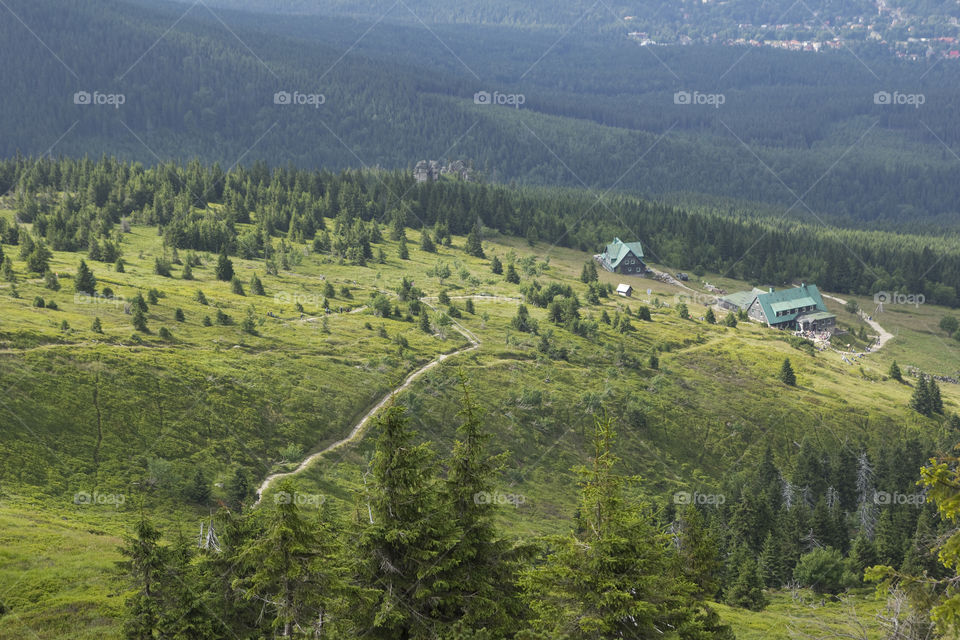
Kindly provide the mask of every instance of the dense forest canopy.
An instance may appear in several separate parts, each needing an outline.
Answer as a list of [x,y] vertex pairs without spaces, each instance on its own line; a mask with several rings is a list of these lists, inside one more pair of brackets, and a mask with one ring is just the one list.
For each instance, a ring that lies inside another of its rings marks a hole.
[[[125,217],[139,224],[157,225],[169,246],[182,249],[252,253],[256,257],[268,238],[282,235],[301,242],[315,240],[326,218],[334,218],[345,248],[362,240],[365,232],[350,232],[357,223],[400,224],[417,227],[441,225],[451,233],[466,235],[477,222],[503,233],[597,252],[614,236],[640,238],[650,260],[691,271],[705,269],[760,283],[781,285],[800,280],[818,283],[824,290],[870,294],[880,291],[922,292],[928,302],[957,306],[960,277],[960,255],[954,240],[878,232],[850,231],[683,210],[625,196],[609,196],[602,200],[585,191],[530,188],[519,189],[447,179],[419,184],[409,172],[367,171],[332,172],[269,167],[261,163],[224,171],[219,165],[205,166],[196,160],[185,166],[166,164],[151,168],[115,160],[30,159],[23,157],[0,163],[0,192],[14,191],[18,221],[32,223],[35,236],[56,250],[82,251],[93,241],[109,241],[112,228]],[[257,231],[238,235],[236,223],[256,223]]]
[[[960,163],[951,149],[957,144],[958,68],[951,63],[901,63],[867,50],[856,57],[844,51],[813,55],[707,46],[666,48],[652,54],[616,32],[593,35],[574,30],[558,42],[557,33],[467,25],[414,26],[352,18],[262,16],[218,9],[220,14],[163,2],[140,8],[123,2],[80,2],[53,12],[46,2],[13,1],[11,7],[35,33],[13,19],[0,23],[0,47],[7,62],[0,75],[13,99],[4,105],[0,153],[95,155],[105,153],[150,164],[196,157],[228,167],[241,160],[335,170],[375,165],[395,169],[409,168],[421,158],[463,158],[490,182],[580,186],[640,193],[648,197],[736,198],[742,202],[763,203],[796,219],[811,221],[810,211],[831,224],[892,229],[956,229],[960,184],[953,177]],[[722,109],[675,103],[676,91],[721,92],[726,97]],[[473,104],[479,91],[524,95],[521,109]],[[923,106],[875,104],[876,91],[924,94]],[[275,104],[276,92],[323,95],[317,106]],[[79,93],[124,96],[122,105],[74,104]],[[109,50],[91,56],[90,40],[113,42]]]

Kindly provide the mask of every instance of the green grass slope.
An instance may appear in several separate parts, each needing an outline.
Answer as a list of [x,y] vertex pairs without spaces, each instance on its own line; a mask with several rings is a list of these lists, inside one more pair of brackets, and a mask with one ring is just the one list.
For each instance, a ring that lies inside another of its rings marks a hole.
[[[466,256],[462,236],[433,254],[418,250],[419,232],[408,231],[411,260],[399,260],[396,242],[381,242],[386,262],[353,267],[295,244],[296,259],[276,276],[264,273],[262,261],[232,260],[247,293],[241,297],[213,275],[216,257],[205,254],[191,281],[152,274],[154,261],[164,250],[154,228],[136,227],[124,237],[125,273],[90,262],[100,285],[129,300],[154,288],[163,294],[147,313],[150,333],[137,335],[122,302],[74,295],[72,276],[82,255],[56,252],[51,267],[61,275],[59,292],[46,289],[42,279],[28,273],[14,246],[2,247],[13,260],[18,283],[0,283],[0,489],[0,601],[8,611],[0,617],[0,637],[115,637],[123,590],[115,564],[120,536],[142,507],[170,522],[190,523],[184,535],[194,535],[237,467],[247,470],[253,484],[342,438],[372,405],[427,361],[470,344],[457,330],[427,336],[413,320],[376,317],[365,305],[379,292],[406,313],[395,292],[404,277],[412,279],[429,298],[446,290],[463,314],[456,322],[479,338],[480,347],[430,370],[400,395],[422,436],[445,451],[451,445],[458,406],[455,372],[463,370],[486,412],[496,448],[509,452],[499,492],[523,496],[522,504],[502,507],[502,522],[513,534],[534,535],[566,530],[577,493],[570,468],[588,458],[587,439],[595,414],[606,410],[622,425],[619,453],[629,471],[643,476],[645,496],[666,511],[676,490],[706,491],[755,462],[768,444],[779,460],[789,460],[801,440],[867,446],[912,437],[939,444],[948,440],[938,424],[907,409],[911,386],[884,379],[892,357],[939,372],[952,370],[955,353],[924,342],[924,331],[942,309],[904,310],[902,333],[908,337],[850,367],[833,351],[811,352],[793,346],[785,335],[745,321],[735,328],[704,323],[705,307],[689,301],[692,319],[680,319],[674,305],[690,293],[653,280],[632,280],[638,293],[633,299],[605,298],[589,306],[579,274],[588,254],[489,234],[484,244],[488,260]],[[510,327],[523,288],[533,281],[571,285],[584,303],[580,315],[589,320],[632,310],[634,331],[622,334],[601,322],[596,337],[583,338],[549,322],[546,310],[529,307],[551,347],[567,349],[567,359],[550,358],[541,348],[541,338]],[[299,492],[321,495],[350,510],[372,447],[369,436],[322,458],[294,478]],[[749,637],[782,637],[755,630],[806,612],[809,606],[781,599],[761,615],[723,609],[722,613]],[[523,279],[519,287],[490,272],[489,256],[516,263]],[[208,505],[193,504],[184,496],[199,470],[213,491]],[[788,389],[773,377],[785,356],[795,364],[799,386]],[[203,316],[215,317],[218,305],[235,324],[204,326]],[[948,412],[960,406],[955,384],[942,387]],[[336,287],[329,316],[321,308],[326,283]],[[253,296],[247,283],[256,272],[267,295]],[[250,313],[258,336],[243,332],[238,324]],[[634,317],[641,304],[652,308],[650,323]],[[32,306],[37,296],[56,302],[57,310]],[[451,275],[442,280],[436,276],[438,262],[450,267]],[[473,300],[475,313],[467,313],[464,296],[490,296]],[[95,316],[101,319],[103,335],[90,330]],[[603,272],[601,280],[616,284],[620,278]],[[195,301],[198,289],[204,291],[208,305]],[[659,368],[650,367],[651,354],[659,355]],[[905,350],[920,344],[912,361]]]

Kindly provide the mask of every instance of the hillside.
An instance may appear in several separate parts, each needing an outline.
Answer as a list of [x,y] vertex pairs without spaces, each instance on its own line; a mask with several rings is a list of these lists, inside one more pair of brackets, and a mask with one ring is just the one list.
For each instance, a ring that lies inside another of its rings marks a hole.
[[[676,492],[728,495],[730,504],[708,512],[714,527],[738,527],[737,505],[754,501],[748,488],[768,462],[810,495],[810,514],[829,486],[843,495],[837,506],[855,537],[858,500],[850,473],[861,453],[874,462],[877,489],[908,493],[928,455],[949,449],[955,437],[945,418],[960,407],[957,385],[942,384],[944,411],[929,419],[908,408],[915,381],[895,382],[886,375],[892,361],[941,375],[954,375],[960,344],[935,327],[947,310],[930,305],[890,308],[877,318],[898,335],[886,347],[850,366],[834,350],[818,351],[786,335],[743,320],[734,327],[704,321],[710,299],[698,281],[693,291],[649,279],[634,279],[635,298],[619,298],[579,278],[590,253],[533,239],[529,242],[482,227],[484,258],[466,254],[467,236],[445,233],[445,223],[404,230],[409,256],[402,260],[395,216],[367,219],[378,207],[366,203],[361,218],[349,223],[350,182],[390,185],[390,181],[367,174],[319,185],[343,190],[341,213],[319,218],[312,234],[268,204],[253,206],[247,222],[234,221],[236,203],[230,194],[194,214],[219,216],[237,229],[230,259],[243,293],[217,277],[217,253],[183,246],[176,217],[161,226],[134,223],[128,227],[86,213],[109,211],[120,191],[114,184],[103,208],[78,206],[75,215],[55,221],[56,205],[37,225],[21,224],[17,245],[8,241],[14,212],[6,210],[3,251],[14,273],[0,284],[0,379],[4,388],[0,472],[6,565],[0,572],[0,635],[52,637],[116,637],[123,577],[107,561],[143,507],[172,535],[179,528],[190,537],[217,503],[254,502],[254,490],[269,473],[291,471],[307,456],[345,438],[368,410],[421,367],[444,354],[459,353],[428,370],[398,395],[421,439],[448,454],[458,421],[457,373],[463,372],[487,417],[493,450],[507,454],[496,491],[524,498],[521,506],[498,509],[499,524],[514,537],[566,532],[576,509],[575,467],[589,459],[592,422],[603,411],[621,426],[618,450],[626,473],[642,475],[641,493],[665,524],[676,516]],[[347,515],[363,488],[377,430],[372,423],[366,432],[292,476],[299,494],[317,496]],[[53,250],[49,265],[60,287],[53,290],[20,253],[30,231],[50,241],[78,220],[107,231],[98,244],[119,242],[124,271],[82,250]],[[888,538],[890,562],[900,563],[921,511],[907,506],[894,508]],[[86,259],[97,281],[95,297],[76,289],[79,260]],[[519,331],[513,321],[522,300],[539,327],[537,334]],[[793,363],[799,381],[794,389],[775,379],[785,357]],[[146,298],[146,331],[134,328],[136,295]],[[493,256],[517,271],[519,284],[492,272]],[[762,621],[738,608],[722,613],[746,627]],[[750,285],[705,272],[703,279],[732,290]],[[258,249],[247,243],[275,225],[289,225],[289,232],[274,231]],[[776,615],[804,616],[784,593]],[[841,325],[859,331],[861,320],[837,307]],[[370,259],[352,251],[369,231]],[[601,271],[598,283],[616,285],[623,278]],[[423,250],[423,233],[432,237],[435,251]],[[95,197],[96,189],[83,188],[76,198]],[[851,348],[862,352],[866,344],[850,336]],[[579,319],[567,315],[575,294]],[[227,177],[228,193],[243,181]],[[690,319],[679,316],[681,302],[689,307]],[[170,277],[155,272],[169,261]],[[566,195],[552,194],[556,211]],[[192,279],[183,278],[192,256]]]

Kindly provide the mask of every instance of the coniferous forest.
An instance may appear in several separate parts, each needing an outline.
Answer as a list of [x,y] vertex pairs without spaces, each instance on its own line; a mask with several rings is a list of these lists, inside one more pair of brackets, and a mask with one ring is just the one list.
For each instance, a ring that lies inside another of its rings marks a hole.
[[[693,270],[708,270],[759,283],[817,282],[825,290],[873,295],[877,291],[908,291],[922,293],[929,302],[956,307],[960,277],[960,254],[945,239],[878,232],[851,231],[709,213],[691,212],[626,196],[611,197],[601,205],[583,192],[534,188],[517,190],[495,185],[445,181],[418,185],[408,172],[332,172],[266,168],[262,163],[229,171],[195,162],[185,166],[166,165],[150,168],[111,159],[51,160],[18,159],[0,162],[0,190],[15,193],[18,220],[34,224],[34,235],[56,251],[80,251],[95,245],[113,246],[112,229],[122,221],[156,226],[170,248],[219,252],[261,258],[270,238],[279,236],[329,249],[335,243],[344,257],[350,247],[369,243],[369,224],[439,227],[444,233],[467,234],[477,222],[504,234],[550,241],[562,246],[597,252],[615,235],[641,237],[653,261]],[[256,228],[238,234],[236,225],[249,223],[256,210]],[[323,229],[323,218],[336,218],[337,229]],[[109,251],[93,258],[112,263],[117,257]],[[11,226],[5,233],[15,245],[18,231]]]

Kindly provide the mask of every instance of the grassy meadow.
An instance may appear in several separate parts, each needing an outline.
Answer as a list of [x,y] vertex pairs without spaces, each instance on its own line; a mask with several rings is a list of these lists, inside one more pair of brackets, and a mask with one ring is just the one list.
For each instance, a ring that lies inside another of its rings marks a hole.
[[[436,366],[400,396],[421,436],[444,454],[452,446],[459,405],[456,372],[463,371],[486,414],[496,449],[507,452],[501,493],[524,496],[521,504],[502,507],[502,523],[513,534],[530,536],[568,531],[577,493],[572,467],[585,462],[594,415],[606,409],[621,425],[618,451],[626,471],[643,476],[641,499],[669,512],[674,491],[709,491],[726,475],[753,464],[769,444],[778,459],[786,459],[804,437],[851,447],[916,436],[949,448],[952,438],[939,423],[908,410],[911,386],[886,379],[892,360],[942,375],[956,372],[960,342],[944,337],[936,325],[947,310],[928,305],[889,308],[876,319],[896,337],[881,351],[848,366],[837,353],[797,348],[786,335],[746,321],[733,328],[706,323],[703,285],[690,282],[700,295],[650,279],[632,278],[634,298],[609,297],[589,306],[579,274],[589,254],[490,234],[485,239],[486,260],[466,255],[462,236],[432,254],[419,250],[419,232],[407,230],[410,260],[400,260],[396,241],[375,244],[386,260],[355,267],[293,244],[289,268],[267,275],[262,260],[231,259],[246,296],[215,278],[216,255],[202,254],[190,281],[175,264],[171,278],[153,274],[154,259],[167,255],[154,227],[133,227],[123,240],[124,273],[90,260],[101,292],[110,287],[115,298],[75,296],[73,278],[82,254],[55,252],[50,268],[60,276],[56,292],[27,270],[14,245],[2,248],[13,260],[17,283],[0,282],[0,581],[0,638],[115,638],[124,591],[115,566],[121,537],[142,508],[166,523],[190,521],[189,536],[225,496],[223,486],[238,467],[247,471],[253,488],[271,471],[288,469],[305,456],[343,437],[371,406],[429,360],[470,344],[452,327],[441,335],[423,333],[395,292],[407,277],[429,297],[446,291],[463,315],[455,321],[480,338],[480,348]],[[540,348],[541,338],[510,327],[523,288],[533,282],[571,284],[580,297],[586,320],[630,312],[633,332],[622,333],[601,322],[595,338],[580,337],[550,323],[545,310],[527,305],[551,346],[566,349],[566,358],[552,358]],[[762,613],[719,607],[741,638],[788,638],[792,624],[810,634],[818,623],[845,625],[844,604],[817,604],[780,592]],[[322,495],[346,515],[353,511],[372,449],[372,430],[365,438],[326,457],[296,476],[297,491]],[[153,289],[161,294],[147,314],[149,333],[135,331],[125,305]],[[199,472],[213,488],[208,505],[188,504],[180,496]],[[510,284],[489,269],[492,255],[517,266],[522,284]],[[379,318],[366,306],[376,294],[388,295],[401,317]],[[786,357],[797,371],[798,387],[788,389],[773,377]],[[869,626],[879,604],[867,593],[852,599]],[[960,409],[960,389],[942,384],[947,412]],[[708,275],[703,278],[730,291],[751,285]],[[859,326],[858,319],[830,303],[843,325]],[[255,273],[265,286],[265,296],[252,295],[249,284]],[[685,298],[692,319],[679,318],[675,306]],[[626,279],[601,271],[600,280],[614,285]],[[650,323],[635,317],[641,304],[651,309]],[[322,306],[327,283],[334,287],[327,314]],[[240,323],[250,316],[256,335],[241,330]],[[232,318],[229,324],[215,323],[218,309]],[[466,312],[466,296],[491,296],[473,299],[474,313]],[[99,317],[102,334],[91,328]]]

